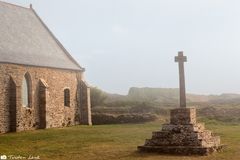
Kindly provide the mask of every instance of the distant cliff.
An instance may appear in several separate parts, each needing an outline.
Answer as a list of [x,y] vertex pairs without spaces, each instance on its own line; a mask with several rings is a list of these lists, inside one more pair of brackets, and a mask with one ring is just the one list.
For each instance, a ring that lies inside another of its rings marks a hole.
[[[107,102],[122,101],[131,101],[146,102],[167,103],[178,103],[179,99],[179,89],[175,88],[152,88],[146,87],[142,88],[132,87],[129,90],[128,95],[108,94]],[[186,97],[187,97],[187,102],[198,103],[240,103],[240,95],[238,94],[231,94],[211,95],[206,95],[190,94],[188,93]]]

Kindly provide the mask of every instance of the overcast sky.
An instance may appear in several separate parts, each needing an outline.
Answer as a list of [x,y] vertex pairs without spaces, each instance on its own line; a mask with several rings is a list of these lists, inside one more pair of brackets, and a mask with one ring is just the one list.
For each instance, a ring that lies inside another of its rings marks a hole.
[[188,57],[188,61],[185,65],[186,71],[186,87],[188,92],[204,94],[240,93],[240,1],[236,0],[201,0],[197,1],[189,0],[5,0],[5,1],[29,7],[29,3],[32,3],[34,8],[50,29],[79,63],[82,66],[86,68],[86,78],[89,83],[111,93],[127,94],[129,87],[161,87],[174,88],[178,87],[178,66],[174,61],[174,57],[178,51],[184,51],[184,54]]

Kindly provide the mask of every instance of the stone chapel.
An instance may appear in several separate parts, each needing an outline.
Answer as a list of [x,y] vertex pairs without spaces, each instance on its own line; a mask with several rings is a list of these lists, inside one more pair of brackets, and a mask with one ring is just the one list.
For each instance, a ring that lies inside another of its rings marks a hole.
[[56,38],[40,18],[32,7],[26,8],[0,1],[0,133],[13,132],[26,130],[41,129],[55,127],[69,126],[78,124],[91,125],[90,91],[88,86],[84,80],[83,74],[85,70],[77,63],[63,46]]

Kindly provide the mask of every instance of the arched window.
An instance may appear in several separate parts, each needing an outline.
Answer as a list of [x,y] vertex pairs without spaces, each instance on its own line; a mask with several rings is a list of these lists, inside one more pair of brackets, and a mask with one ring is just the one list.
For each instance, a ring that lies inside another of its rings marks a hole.
[[70,107],[70,90],[68,89],[64,89],[64,106],[69,107]]
[[22,85],[22,104],[24,107],[28,107],[29,109],[30,105],[30,94],[31,96],[30,91],[30,76],[27,72],[23,78]]

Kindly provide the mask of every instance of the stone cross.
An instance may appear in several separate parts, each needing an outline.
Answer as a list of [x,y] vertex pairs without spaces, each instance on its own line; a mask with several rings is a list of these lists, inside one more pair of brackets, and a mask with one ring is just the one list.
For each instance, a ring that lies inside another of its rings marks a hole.
[[185,56],[183,56],[183,52],[181,51],[182,52],[178,52],[178,56],[175,57],[175,62],[178,62],[179,66],[179,82],[180,88],[179,86],[180,90],[180,107],[182,108],[186,108],[186,100],[185,85],[184,67],[184,62],[188,61],[187,60],[187,57]]

